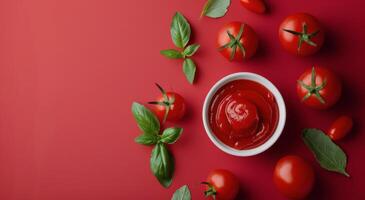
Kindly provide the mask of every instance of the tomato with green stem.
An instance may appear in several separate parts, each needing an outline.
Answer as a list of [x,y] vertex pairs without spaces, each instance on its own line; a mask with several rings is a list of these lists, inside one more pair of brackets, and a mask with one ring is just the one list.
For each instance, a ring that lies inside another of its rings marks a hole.
[[298,156],[290,155],[282,158],[276,164],[273,177],[274,183],[279,191],[281,193],[285,196],[292,199],[303,199],[308,196],[312,189],[315,181],[315,176],[314,171],[311,165],[306,161]]
[[334,121],[330,127],[327,133],[327,134],[332,140],[336,141],[341,139],[347,135],[352,129],[353,125],[353,121],[351,117],[347,116],[343,115],[345,116],[341,116]]
[[258,38],[255,32],[249,25],[239,22],[232,22],[225,25],[220,29],[218,33],[217,44],[218,49],[222,55],[231,61],[233,60],[238,61],[246,60],[252,57],[256,53],[258,46]]
[[263,0],[240,0],[242,6],[249,10],[259,14],[262,14],[266,12],[266,6]]
[[213,171],[209,174],[207,179],[206,182],[202,182],[202,184],[206,185],[207,189],[204,193],[206,197],[211,197],[215,200],[234,200],[237,195],[239,191],[239,182],[235,175],[230,172],[230,171],[222,169],[218,169]]
[[311,69],[309,68],[300,76],[297,82],[297,92],[298,96],[302,101],[306,105],[313,108],[320,109],[327,109],[334,105],[339,99],[341,95],[342,91],[342,86],[340,81],[334,73],[328,69],[323,67],[314,67],[314,65]]
[[170,121],[175,122],[180,120],[185,114],[185,101],[183,97],[177,93],[175,92],[166,92],[160,85],[156,83],[156,85],[162,94],[158,97],[156,101],[152,101],[147,103],[155,105],[154,110],[154,111],[161,122]]
[[305,13],[299,13],[292,15],[288,16],[280,25],[279,30],[279,39],[282,46],[287,51],[300,56],[304,56],[311,55],[317,52],[322,46],[324,42],[324,31],[321,25],[317,19],[313,16],[309,14]]

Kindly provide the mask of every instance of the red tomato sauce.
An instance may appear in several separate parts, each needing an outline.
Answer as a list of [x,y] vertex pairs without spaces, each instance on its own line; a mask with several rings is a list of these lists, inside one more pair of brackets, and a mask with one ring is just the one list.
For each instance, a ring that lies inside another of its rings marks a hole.
[[217,91],[213,97],[209,109],[209,123],[213,133],[215,134],[217,138],[230,147],[240,150],[254,148],[262,144],[270,138],[277,127],[279,116],[278,106],[274,96],[266,87],[256,82],[248,80],[236,80],[226,84]]

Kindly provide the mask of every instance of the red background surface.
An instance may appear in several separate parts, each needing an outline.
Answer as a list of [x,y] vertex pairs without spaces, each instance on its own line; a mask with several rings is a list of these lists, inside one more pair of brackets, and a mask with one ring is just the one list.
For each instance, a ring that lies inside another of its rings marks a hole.
[[[266,15],[256,15],[242,8],[237,0],[233,0],[227,16],[220,19],[198,18],[205,0],[187,0],[123,1],[117,0],[1,0],[0,5],[0,199],[9,200],[28,199],[32,200],[115,199],[169,199],[175,190],[183,184],[189,184],[194,199],[203,199],[201,182],[214,168],[227,168],[238,176],[241,183],[240,199],[283,199],[272,184],[272,174],[275,163],[282,156],[288,154],[298,154],[309,160],[314,166],[317,176],[317,186],[312,199],[364,199],[365,174],[364,169],[364,114],[365,89],[363,60],[365,49],[364,3],[360,0],[336,1],[331,0],[281,1],[267,0],[271,12]],[[286,100],[288,115],[287,125],[280,140],[268,151],[260,155],[247,158],[233,157],[218,150],[209,140],[203,128],[201,117],[202,103],[210,87],[219,79],[228,74],[242,71],[260,73],[276,84]],[[158,82],[168,89],[172,89],[185,97],[189,110],[185,119],[178,124],[185,129],[180,141],[170,147],[176,159],[176,171],[172,185],[168,190],[161,187],[150,172],[149,165],[150,148],[135,144],[133,140],[140,133],[129,111],[132,101],[146,102],[159,94],[153,82]],[[348,172],[352,175],[350,179],[321,169],[300,139],[300,130],[305,127],[315,127],[325,129],[339,115],[345,113],[352,115],[356,123],[355,131],[347,138],[339,143],[349,156]],[[319,54],[306,58],[298,58],[283,51],[278,43],[277,34],[278,25],[285,16],[300,11],[309,12],[318,17],[327,30],[326,44]],[[314,64],[322,64],[334,70],[344,82],[345,91],[340,103],[329,111],[315,111],[301,105],[295,93],[296,80],[303,70]],[[166,59],[158,54],[161,49],[173,47],[169,33],[170,20],[175,11],[181,11],[191,23],[195,42],[201,44],[201,48],[194,58],[199,68],[197,81],[194,86],[189,85],[183,76],[180,62]],[[247,22],[255,29],[260,38],[260,52],[248,63],[230,63],[217,53],[215,47],[216,32],[223,24],[233,20]]]

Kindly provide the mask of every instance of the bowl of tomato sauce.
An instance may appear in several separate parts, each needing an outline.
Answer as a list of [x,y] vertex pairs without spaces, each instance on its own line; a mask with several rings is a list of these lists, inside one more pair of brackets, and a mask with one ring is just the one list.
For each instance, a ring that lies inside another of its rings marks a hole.
[[204,102],[202,114],[204,127],[209,138],[219,149],[229,154],[237,156],[252,156],[263,152],[272,146],[279,138],[284,128],[286,119],[286,109],[284,100],[278,89],[267,79],[255,73],[241,72],[228,75],[219,80],[209,91]]

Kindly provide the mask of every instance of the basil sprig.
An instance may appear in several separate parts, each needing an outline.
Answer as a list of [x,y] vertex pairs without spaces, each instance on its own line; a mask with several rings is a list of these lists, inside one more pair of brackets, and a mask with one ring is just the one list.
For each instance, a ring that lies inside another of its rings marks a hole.
[[223,17],[226,13],[230,4],[230,0],[208,0],[204,6],[201,16],[205,16],[213,18],[216,18]]
[[150,146],[154,146],[151,154],[150,165],[151,170],[160,183],[162,185],[166,188],[170,186],[171,184],[174,171],[174,160],[173,156],[165,145],[175,143],[179,138],[183,130],[182,128],[172,127],[165,129],[160,135],[160,125],[158,120],[156,116],[148,109],[142,105],[138,103],[134,102],[132,105],[132,112],[140,130],[143,132],[141,135],[135,138],[135,142],[143,145]]
[[201,45],[195,44],[188,45],[190,38],[191,34],[191,30],[190,25],[183,15],[177,11],[173,18],[170,29],[171,36],[172,40],[176,47],[181,50],[172,49],[168,49],[160,51],[161,54],[168,58],[173,59],[184,59],[183,66],[183,71],[186,77],[190,84],[193,84],[196,72],[196,66],[194,62],[191,58],[197,51]]
[[334,143],[327,135],[320,130],[316,129],[304,129],[302,137],[305,143],[313,153],[315,157],[319,163],[321,167],[327,170],[339,173],[349,177],[349,175],[346,171],[347,159],[346,155],[341,148]]
[[191,200],[191,194],[189,189],[187,185],[185,185],[179,188],[179,189],[175,191],[171,200]]

